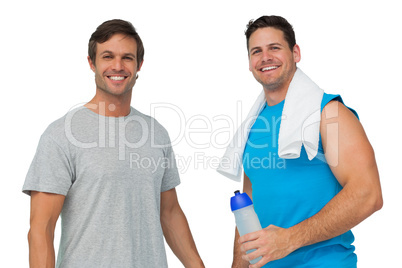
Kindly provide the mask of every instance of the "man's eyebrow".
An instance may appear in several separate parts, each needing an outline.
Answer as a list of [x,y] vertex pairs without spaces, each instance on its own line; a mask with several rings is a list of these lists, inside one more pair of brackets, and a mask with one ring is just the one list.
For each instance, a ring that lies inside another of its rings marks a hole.
[[134,58],[136,58],[135,54],[131,53],[125,53],[124,56],[130,56]]
[[[265,47],[275,46],[279,46],[284,47],[284,45],[280,43],[276,42],[272,43],[270,43],[264,46],[267,46]],[[261,49],[261,46],[257,46],[250,49],[250,51],[252,51],[256,49]]]
[[284,45],[280,43],[274,42],[276,43],[271,43],[267,46],[282,46],[283,48]]
[[[102,52],[101,51],[100,55],[107,54],[114,54],[113,52],[109,50],[106,50]],[[131,53],[125,53],[124,56],[130,56],[134,58],[136,58],[135,54]]]
[[102,52],[101,51],[100,55],[105,54],[113,54],[113,52],[108,50],[106,50]]
[[262,48],[259,46],[255,46],[257,47],[252,47],[250,50],[250,52],[254,50]]

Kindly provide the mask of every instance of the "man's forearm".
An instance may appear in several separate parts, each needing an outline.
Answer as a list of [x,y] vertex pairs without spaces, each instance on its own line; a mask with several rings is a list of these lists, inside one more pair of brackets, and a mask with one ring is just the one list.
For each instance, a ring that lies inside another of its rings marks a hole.
[[232,268],[246,268],[249,266],[249,262],[243,260],[242,257],[243,254],[240,249],[240,245],[238,241],[240,236],[238,231],[236,227],[235,232],[234,246],[233,255],[233,259]]
[[377,203],[378,198],[374,195],[373,195],[359,191],[359,185],[354,185],[350,184],[345,186],[343,190],[334,197],[322,210],[312,217],[290,228],[289,229],[293,237],[292,241],[294,241],[297,248],[309,245],[330,239],[346,232],[358,224],[381,207]]
[[32,227],[28,234],[29,252],[29,260],[30,268],[55,268],[55,253],[53,243],[53,235],[48,231],[43,230],[43,231],[33,228]]
[[168,244],[174,253],[176,255],[186,268],[191,267],[205,267],[199,255],[193,238],[186,218],[180,207],[178,205],[170,214],[166,215],[162,215],[161,220],[162,227],[165,238]]
[[[380,192],[368,184],[364,185],[358,181],[351,181],[328,203],[316,214],[294,226],[286,229],[271,225],[259,231],[245,235],[239,239],[242,243],[241,249],[243,253],[248,250],[253,249],[257,249],[259,254],[263,257],[263,264],[279,259],[283,258],[299,248],[327,240],[340,235],[348,231],[377,210],[381,208],[382,201]],[[251,259],[256,258],[257,251],[249,254],[246,258]]]

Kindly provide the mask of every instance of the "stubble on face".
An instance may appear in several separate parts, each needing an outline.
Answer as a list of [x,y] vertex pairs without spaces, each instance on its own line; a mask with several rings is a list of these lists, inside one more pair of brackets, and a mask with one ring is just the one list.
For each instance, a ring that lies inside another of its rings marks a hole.
[[137,65],[136,53],[137,47],[136,41],[132,38],[119,34],[115,34],[107,41],[97,45],[97,50],[95,62],[97,64],[91,64],[91,68],[95,74],[95,80],[97,91],[103,92],[105,94],[115,96],[123,96],[131,93],[133,86],[135,85],[137,73],[140,69],[141,66]]
[[249,42],[249,68],[255,78],[263,87],[266,91],[275,92],[282,90],[286,91],[291,81],[296,70],[296,64],[300,59],[300,52],[297,44],[291,51],[282,31],[271,27],[257,29],[250,37]]
[[285,85],[289,85],[292,79],[294,72],[291,73],[287,72],[283,74],[276,79],[268,80],[263,80],[258,77],[254,76],[259,83],[263,86],[264,90],[272,92],[275,92],[281,90]]
[[118,77],[122,76],[129,77],[130,74],[125,72],[109,72],[99,73],[99,71],[95,71],[95,82],[97,90],[99,90],[107,94],[109,94],[115,96],[122,96],[132,91],[133,86],[135,85],[136,80],[134,79],[129,83],[127,83],[125,87],[120,86],[120,87],[109,87],[105,80],[110,78],[108,77]]

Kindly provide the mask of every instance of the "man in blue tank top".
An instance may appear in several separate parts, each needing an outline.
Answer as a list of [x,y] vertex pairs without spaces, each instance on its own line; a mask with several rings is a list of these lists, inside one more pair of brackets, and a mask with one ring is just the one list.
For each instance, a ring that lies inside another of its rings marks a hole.
[[[233,267],[356,267],[357,257],[354,252],[352,228],[382,207],[382,196],[378,172],[373,150],[368,140],[355,112],[344,105],[340,95],[323,94],[321,105],[321,119],[319,127],[319,140],[317,156],[310,160],[303,145],[299,158],[285,159],[278,156],[278,141],[284,104],[290,84],[297,70],[296,64],[301,60],[300,49],[296,42],[293,28],[284,18],[276,16],[264,16],[254,21],[250,21],[246,33],[249,58],[249,68],[257,81],[263,86],[266,103],[251,129],[243,156],[244,182],[243,191],[253,198],[254,206],[261,223],[263,230],[239,237],[237,230],[235,241]],[[258,257],[263,256],[257,264],[250,265],[248,261]],[[256,249],[253,253],[245,254],[249,249]]]

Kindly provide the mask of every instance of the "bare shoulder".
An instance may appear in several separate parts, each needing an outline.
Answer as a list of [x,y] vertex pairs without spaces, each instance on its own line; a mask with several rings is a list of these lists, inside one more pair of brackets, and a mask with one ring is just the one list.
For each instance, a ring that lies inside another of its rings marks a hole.
[[323,141],[323,145],[330,140],[335,141],[335,139],[339,141],[338,138],[343,138],[342,142],[354,143],[358,140],[368,142],[365,132],[362,125],[359,120],[353,112],[342,103],[338,101],[330,101],[324,108],[321,115],[321,123],[320,128],[321,136]]
[[329,123],[333,121],[341,120],[345,120],[349,121],[350,120],[353,122],[358,123],[360,124],[358,119],[354,113],[342,103],[338,101],[334,100],[332,100],[324,107],[321,115],[321,119],[323,123]]
[[376,165],[373,149],[360,122],[353,112],[339,101],[331,101],[324,107],[321,118],[321,124],[320,128],[323,147],[326,159],[338,181],[343,185],[346,183],[352,174],[366,174],[365,170],[373,169]]
[[325,148],[331,148],[331,144],[335,143],[339,146],[348,149],[355,148],[356,146],[369,145],[368,139],[360,122],[354,113],[342,103],[338,101],[330,101],[324,108],[322,112],[320,130],[323,144]]

